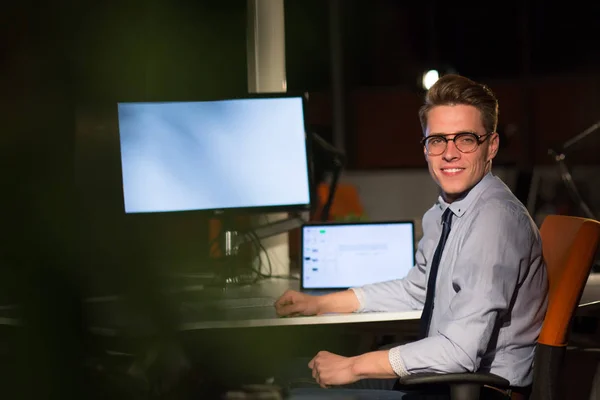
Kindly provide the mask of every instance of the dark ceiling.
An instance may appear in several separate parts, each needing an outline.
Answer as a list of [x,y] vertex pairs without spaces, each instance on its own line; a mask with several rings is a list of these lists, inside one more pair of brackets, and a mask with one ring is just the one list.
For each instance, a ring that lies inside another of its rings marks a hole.
[[[1,16],[0,35],[1,59],[21,71],[25,62],[37,69],[42,65],[29,58],[18,59],[23,49],[36,57],[51,58],[53,63],[64,63],[65,78],[73,83],[78,97],[97,99],[198,99],[246,92],[246,0],[175,0],[164,2],[157,0],[126,0],[115,2],[92,0],[74,2],[59,1],[34,3],[12,2]],[[476,79],[513,79],[529,72],[535,75],[570,74],[600,70],[599,34],[597,24],[600,19],[600,3],[566,2],[556,3],[538,0],[464,3],[437,1],[408,2],[396,0],[342,0],[341,16],[345,79],[348,86],[414,86],[422,70],[435,66],[450,67],[460,73]],[[285,0],[287,78],[289,90],[322,90],[330,87],[329,2],[322,0]]]
[[[430,66],[442,66],[474,78],[511,79],[529,72],[535,75],[568,74],[600,70],[599,32],[597,22],[600,18],[600,7],[598,3],[526,1],[484,2],[461,3],[441,1],[417,2],[404,2],[392,0],[343,0],[344,45],[348,83],[363,86],[383,86],[413,84],[416,73]],[[286,21],[288,73],[291,86],[328,86],[329,62],[327,2],[316,0],[287,0],[286,5]]]

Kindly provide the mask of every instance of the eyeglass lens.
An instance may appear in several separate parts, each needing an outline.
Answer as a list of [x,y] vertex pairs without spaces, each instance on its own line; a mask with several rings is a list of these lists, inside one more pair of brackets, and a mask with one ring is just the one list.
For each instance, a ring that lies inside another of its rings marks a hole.
[[446,149],[448,141],[453,141],[458,150],[464,153],[467,153],[475,151],[479,144],[478,138],[475,134],[466,132],[457,134],[451,140],[441,135],[436,135],[428,137],[425,141],[426,149],[430,155],[438,155],[443,153]]

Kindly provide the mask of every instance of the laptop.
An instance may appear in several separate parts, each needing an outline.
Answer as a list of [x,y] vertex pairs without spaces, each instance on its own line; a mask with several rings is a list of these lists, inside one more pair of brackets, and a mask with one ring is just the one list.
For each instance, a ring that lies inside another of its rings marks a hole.
[[404,278],[415,263],[415,230],[413,221],[387,221],[385,222],[357,222],[311,223],[303,225],[301,229],[301,265],[300,290],[312,294],[324,294],[372,283]]

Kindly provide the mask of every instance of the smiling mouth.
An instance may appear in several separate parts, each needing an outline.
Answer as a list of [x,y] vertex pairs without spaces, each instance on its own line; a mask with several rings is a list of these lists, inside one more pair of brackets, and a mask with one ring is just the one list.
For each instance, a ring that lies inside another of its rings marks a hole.
[[444,175],[455,175],[460,173],[465,170],[463,169],[465,168],[442,168],[441,171]]

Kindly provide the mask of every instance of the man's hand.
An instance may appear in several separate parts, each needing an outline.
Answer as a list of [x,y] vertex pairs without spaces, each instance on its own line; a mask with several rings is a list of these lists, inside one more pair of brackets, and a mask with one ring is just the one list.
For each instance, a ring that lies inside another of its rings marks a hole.
[[355,357],[345,357],[325,351],[321,351],[309,362],[308,367],[312,369],[312,376],[321,387],[325,388],[329,386],[336,386],[348,384],[358,381],[361,378],[355,374],[354,369]]
[[276,301],[275,305],[276,311],[279,316],[295,316],[302,315],[307,316],[319,314],[319,297],[305,294],[292,290],[288,290]]
[[312,375],[319,385],[324,388],[331,386],[337,386],[350,384],[362,379],[370,378],[377,379],[398,378],[393,370],[389,361],[389,351],[384,350],[366,353],[355,357],[345,357],[324,351],[319,352],[309,363],[308,367],[312,369]]
[[276,302],[275,305],[276,311],[279,316],[293,316],[302,315],[307,316],[328,313],[350,313],[359,309],[360,304],[354,292],[350,290],[319,296],[313,296],[291,290],[287,290]]

